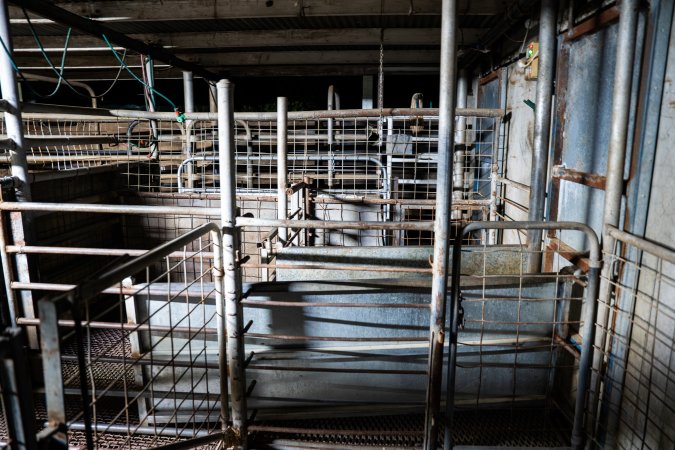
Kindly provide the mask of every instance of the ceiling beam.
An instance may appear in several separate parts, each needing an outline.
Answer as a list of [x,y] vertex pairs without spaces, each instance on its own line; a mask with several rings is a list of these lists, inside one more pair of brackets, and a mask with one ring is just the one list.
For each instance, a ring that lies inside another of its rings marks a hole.
[[[315,65],[338,64],[370,64],[377,66],[379,62],[379,50],[362,50],[318,51],[238,52],[233,52],[190,54],[189,61],[202,67],[210,67],[225,68],[237,66],[273,65],[292,65],[303,66],[308,69]],[[440,50],[397,50],[384,53],[384,64],[425,64],[438,63],[440,59]],[[79,53],[68,57],[66,63],[66,78],[69,70],[113,69],[120,66],[112,55],[103,59],[100,55],[94,55]],[[21,70],[32,71],[52,70],[39,54],[15,58]],[[138,61],[132,60],[135,66]]]
[[[349,46],[354,45],[380,45],[380,29],[370,28],[348,28],[346,29],[309,29],[206,32],[173,33],[161,34],[134,34],[129,37],[148,44],[165,46],[175,53],[196,49],[251,48],[255,47],[268,48],[281,46],[285,47],[335,45]],[[384,30],[383,41],[384,45],[440,45],[440,28],[389,28]],[[88,51],[111,52],[100,37],[76,35],[71,37],[69,44],[69,52]],[[16,53],[39,51],[32,36],[15,36],[13,40]],[[45,48],[51,52],[62,52],[65,36],[42,36],[41,40]],[[466,28],[461,31],[465,42],[473,42],[485,30],[473,28]]]
[[104,34],[113,43],[140,53],[150,55],[156,60],[161,61],[211,80],[217,80],[219,76],[197,64],[179,58],[169,51],[161,47],[153,47],[115,31],[100,22],[82,17],[58,7],[44,0],[8,0],[15,5],[23,6],[26,10],[77,30],[95,36],[100,36]]
[[[442,3],[438,0],[388,0],[384,2],[377,0],[341,1],[331,0],[274,0],[270,2],[263,0],[101,0],[84,2],[78,1],[59,1],[55,2],[62,8],[76,14],[91,18],[126,17],[130,20],[156,21],[175,20],[223,19],[265,17],[296,17],[364,15],[440,15]],[[493,15],[501,13],[504,9],[504,0],[459,0],[458,14],[471,15]],[[21,18],[16,15],[11,18]]]

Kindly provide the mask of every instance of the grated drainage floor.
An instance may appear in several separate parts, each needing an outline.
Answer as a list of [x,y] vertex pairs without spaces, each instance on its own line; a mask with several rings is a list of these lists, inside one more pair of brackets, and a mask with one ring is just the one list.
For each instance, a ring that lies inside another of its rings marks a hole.
[[[424,416],[420,414],[285,421],[258,421],[253,428],[259,430],[252,434],[251,448],[257,449],[274,448],[289,448],[293,442],[308,444],[309,448],[351,447],[356,446],[387,448],[416,448],[421,447]],[[456,445],[507,447],[560,447],[569,446],[569,436],[570,430],[565,421],[556,412],[546,413],[540,409],[520,409],[516,410],[500,410],[456,411],[453,437]]]
[[[375,447],[383,449],[419,448],[422,444],[423,414],[399,414],[340,418],[256,421],[251,428],[250,449],[325,448]],[[458,410],[455,414],[454,438],[455,444],[461,446],[522,447],[557,448],[569,445],[569,425],[556,410],[546,410],[538,409],[474,410]],[[98,449],[127,449],[131,450],[151,448],[176,442],[178,438],[158,436],[108,432],[99,433],[95,442]],[[128,340],[118,330],[92,330],[91,355],[131,355]],[[134,382],[133,372],[126,373],[121,377],[122,365],[111,363],[95,363],[92,368],[95,388],[118,387],[114,380],[126,379],[123,383],[130,389]],[[97,418],[100,423],[121,422],[116,416],[124,406],[124,400],[118,397],[101,399],[97,405]],[[66,358],[63,365],[64,380],[68,380],[66,388],[78,387],[77,366],[76,361],[66,359],[76,354],[74,346],[68,342],[63,344],[62,353]],[[35,412],[37,429],[41,429],[46,419],[43,396],[38,395],[35,399]],[[77,395],[67,395],[66,406],[68,417],[74,417],[82,408]],[[86,448],[84,432],[69,431],[69,444],[70,448]],[[128,408],[130,415],[124,417],[124,423],[134,426],[140,423],[136,408]],[[0,408],[0,450],[7,439],[7,431],[3,414]],[[217,449],[215,445],[198,448]]]

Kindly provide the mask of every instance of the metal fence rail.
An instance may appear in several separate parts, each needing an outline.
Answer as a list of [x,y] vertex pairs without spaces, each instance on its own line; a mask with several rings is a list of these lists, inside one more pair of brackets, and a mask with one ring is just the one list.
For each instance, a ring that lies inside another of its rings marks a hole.
[[[105,448],[113,441],[127,448],[146,448],[213,434],[223,441],[229,416],[227,378],[219,375],[226,372],[222,276],[221,232],[216,225],[208,223],[132,260],[116,262],[61,297],[46,297],[39,302],[40,320],[26,325],[39,323],[46,388],[48,419],[50,425],[68,424],[71,441],[85,443],[88,448]],[[58,320],[67,308],[74,320]],[[186,273],[197,268],[199,273]]]
[[609,333],[611,337],[605,355],[607,366],[604,373],[599,418],[596,429],[591,432],[594,437],[593,443],[598,447],[626,449],[671,448],[675,445],[675,428],[673,424],[675,411],[675,252],[670,248],[608,226],[607,235],[616,242],[614,252],[604,254],[605,264],[611,265],[611,278],[607,280],[612,302]]

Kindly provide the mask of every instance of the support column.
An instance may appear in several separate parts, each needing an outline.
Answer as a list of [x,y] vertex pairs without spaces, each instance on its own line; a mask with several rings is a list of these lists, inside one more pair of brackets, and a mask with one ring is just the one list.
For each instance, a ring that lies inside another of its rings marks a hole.
[[[454,134],[453,171],[452,198],[453,202],[464,200],[465,184],[466,134],[467,119],[464,115],[457,118],[456,128]],[[466,108],[467,104],[468,90],[469,81],[467,72],[463,69],[459,75],[457,82],[457,108]],[[451,218],[454,220],[461,220],[464,211],[460,210],[451,210]]]
[[[278,96],[277,101],[277,214],[277,218],[281,220],[288,220],[288,202],[287,195],[288,179],[287,156],[287,125],[288,115],[287,98]],[[285,246],[288,239],[288,229],[280,226],[279,231],[279,239]]]
[[[457,14],[457,0],[442,0],[441,55],[439,109],[439,124],[437,186],[434,231],[434,244],[432,290],[430,313],[430,342],[427,392],[425,410],[424,450],[436,449],[439,429],[442,419],[440,407],[442,388],[443,354],[445,335],[445,317],[447,293],[451,199],[451,179],[453,167],[452,147],[455,109],[455,89],[457,65],[456,37],[458,31]],[[457,337],[451,336],[451,341]]]
[[[14,148],[10,149],[11,174],[15,181],[15,192],[17,201],[31,202],[31,194],[26,153],[27,149],[24,134],[20,104],[20,94],[13,62],[11,56],[13,49],[12,40],[9,27],[9,16],[6,0],[0,0],[0,37],[9,51],[0,50],[0,90],[9,110],[4,116],[8,139],[12,141]],[[26,245],[26,230],[30,230],[30,214],[14,212],[9,214],[10,218],[10,225],[13,243],[17,245]],[[30,274],[28,260],[26,255],[17,254],[15,258],[17,278],[21,282],[30,282]],[[33,302],[33,297],[30,291],[23,291],[19,294],[24,317],[35,318],[35,306]],[[30,348],[37,348],[38,343],[36,329],[29,329],[27,333]],[[19,305],[13,304],[8,306],[13,310],[11,316],[17,309]]]
[[[193,73],[189,71],[183,71],[183,78],[184,100],[184,113],[190,113],[194,112],[194,92]],[[185,140],[183,144],[184,156],[186,159],[192,156],[192,150],[191,133],[193,124],[193,120],[185,120],[185,128],[186,132],[184,136]],[[186,166],[187,181],[186,185],[188,189],[194,189],[194,165],[190,162]]]
[[[635,49],[637,32],[639,0],[623,0],[621,3],[620,18],[617,34],[616,65],[613,90],[612,111],[605,190],[605,200],[603,214],[603,227],[611,226],[619,228],[624,187],[624,172],[626,160],[627,143]],[[593,421],[596,419],[605,351],[609,321],[612,285],[606,280],[612,279],[612,266],[605,264],[602,269],[596,324],[595,347],[600,350],[594,352],[589,397],[588,417]],[[616,241],[603,230],[603,253],[613,253]]]
[[243,327],[243,314],[241,302],[241,271],[236,255],[239,248],[239,234],[235,226],[236,212],[236,174],[233,99],[234,85],[227,80],[222,80],[217,83],[218,93],[218,130],[221,202],[221,218],[223,230],[223,250],[224,292],[227,340],[227,351],[230,386],[232,414],[231,414],[233,430],[244,447],[246,442],[246,384],[244,362]]
[[[557,21],[557,0],[542,0],[540,13],[539,36],[539,73],[537,81],[534,132],[534,146],[532,160],[528,221],[544,221],[544,210],[546,198],[546,180],[547,174],[553,88],[555,72]],[[528,273],[540,272],[542,263],[541,242],[543,234],[541,229],[528,231]]]

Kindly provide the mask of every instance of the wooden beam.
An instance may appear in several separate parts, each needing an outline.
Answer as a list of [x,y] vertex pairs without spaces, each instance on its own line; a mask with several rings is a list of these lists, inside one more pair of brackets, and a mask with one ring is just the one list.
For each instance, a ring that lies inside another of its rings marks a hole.
[[[377,65],[379,60],[379,50],[342,50],[340,51],[291,51],[269,52],[246,52],[192,53],[184,59],[194,64],[198,64],[206,68],[265,65],[269,66],[282,65],[296,65],[310,67],[317,65],[336,64],[370,64]],[[384,58],[385,65],[412,64],[430,64],[439,62],[440,50],[397,50],[385,53]],[[80,53],[69,56],[66,63],[66,70],[99,69],[113,69],[120,66],[112,55],[93,55]],[[21,57],[17,55],[16,60],[21,70],[32,71],[52,70],[41,56],[30,55]]]
[[[205,49],[247,48],[256,47],[266,48],[282,46],[286,47],[303,46],[338,45],[346,46],[357,45],[380,45],[380,29],[368,28],[359,29],[349,28],[347,29],[323,29],[235,31],[223,32],[199,32],[156,34],[135,34],[128,37],[150,44],[164,46],[175,52]],[[440,45],[440,28],[390,28],[384,30],[384,45]],[[71,37],[69,44],[69,52],[110,52],[110,50],[99,37],[77,35]],[[16,36],[13,40],[16,53],[33,53],[39,51],[33,36]],[[48,52],[58,53],[62,52],[65,36],[42,36],[41,41]],[[479,36],[481,29],[462,29],[465,40],[469,41]]]
[[[341,1],[331,0],[274,0],[270,2],[262,0],[104,0],[83,2],[79,1],[57,1],[58,6],[79,15],[92,18],[119,17],[126,17],[130,20],[161,21],[174,20],[227,19],[265,17],[305,17],[328,16],[392,15],[441,15],[441,2],[437,0],[388,0],[384,2],[377,0]],[[459,14],[472,15],[493,15],[502,13],[505,7],[503,0],[460,0],[458,10]],[[14,10],[9,12],[12,19],[23,19],[23,15]]]

